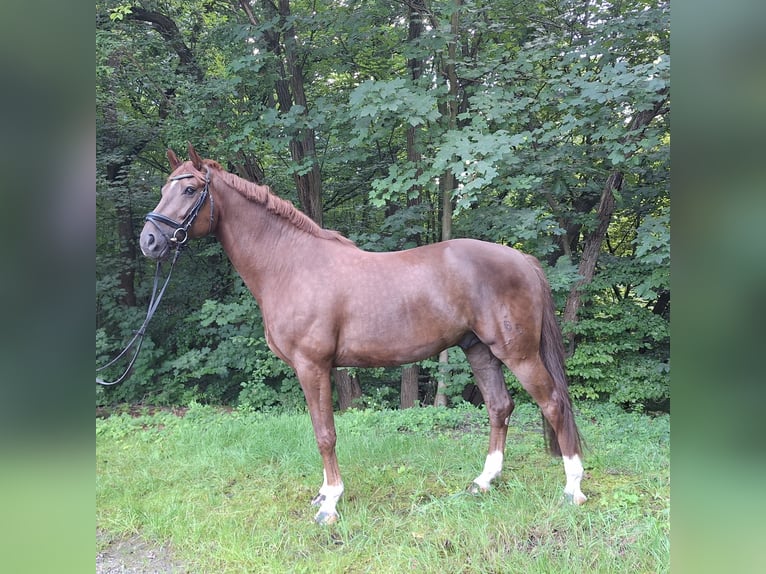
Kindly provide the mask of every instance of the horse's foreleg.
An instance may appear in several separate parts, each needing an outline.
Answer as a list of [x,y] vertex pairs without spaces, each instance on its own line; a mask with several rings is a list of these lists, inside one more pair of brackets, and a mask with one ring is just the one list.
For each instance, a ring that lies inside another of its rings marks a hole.
[[489,490],[491,482],[501,474],[509,417],[514,407],[514,404],[505,385],[501,362],[492,354],[487,346],[482,343],[476,343],[465,351],[477,384],[482,394],[489,415],[490,427],[490,437],[488,453],[482,473],[474,480],[469,488],[471,492],[477,493]]
[[[314,519],[319,524],[331,524],[337,521],[339,516],[336,509],[337,502],[343,494],[344,488],[342,480],[337,484],[333,485],[328,482],[328,473],[326,469],[328,465],[326,458],[324,461],[325,469],[323,472],[324,480],[318,494],[311,500],[311,505],[320,507]],[[337,461],[335,461],[333,466],[337,467]],[[337,475],[340,481],[340,475],[338,470]]]
[[337,521],[338,515],[336,508],[337,503],[343,493],[344,488],[335,451],[336,439],[332,406],[332,396],[330,383],[329,370],[308,367],[301,369],[295,368],[305,395],[319,451],[323,461],[324,471],[324,481],[317,495],[312,501],[312,505],[320,507],[314,519],[318,524],[331,524]]

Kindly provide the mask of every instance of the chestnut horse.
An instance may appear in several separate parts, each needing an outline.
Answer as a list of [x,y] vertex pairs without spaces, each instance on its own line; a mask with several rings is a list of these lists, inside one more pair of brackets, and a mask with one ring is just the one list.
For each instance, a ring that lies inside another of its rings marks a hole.
[[335,231],[324,230],[290,203],[275,196],[268,187],[254,184],[225,171],[217,162],[201,158],[189,144],[190,161],[181,162],[171,149],[167,154],[172,170],[155,211],[149,213],[139,240],[144,255],[160,260],[189,239],[214,233],[261,308],[269,348],[295,370],[306,399],[324,470],[324,481],[312,504],[319,506],[315,521],[328,524],[338,520],[336,505],[344,489],[335,452],[336,437],[330,376],[332,367],[394,366],[426,359],[453,345],[463,348],[488,410],[490,425],[489,449],[484,468],[469,488],[484,492],[501,472],[509,418],[514,406],[505,384],[502,366],[509,368],[541,408],[549,451],[556,456],[563,455],[567,497],[579,505],[587,500],[579,488],[583,473],[580,437],[574,419],[564,368],[564,351],[549,286],[537,259],[508,247],[470,239],[457,239],[399,252],[379,253],[365,252]]

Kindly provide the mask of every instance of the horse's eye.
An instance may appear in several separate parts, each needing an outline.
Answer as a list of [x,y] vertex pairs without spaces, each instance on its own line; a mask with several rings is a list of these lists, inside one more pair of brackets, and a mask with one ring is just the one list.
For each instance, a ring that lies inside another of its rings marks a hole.
[[185,187],[184,193],[188,195],[190,195],[196,192],[196,189],[190,186],[186,188]]

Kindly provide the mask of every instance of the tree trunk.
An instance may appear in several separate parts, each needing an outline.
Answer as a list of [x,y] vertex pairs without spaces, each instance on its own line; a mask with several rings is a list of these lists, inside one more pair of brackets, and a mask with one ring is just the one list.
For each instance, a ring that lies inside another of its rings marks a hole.
[[653,313],[664,317],[669,318],[669,314],[668,312],[670,304],[670,290],[662,290],[659,294],[656,302],[653,307]]
[[[572,287],[568,296],[563,317],[564,323],[575,323],[579,309],[584,288],[592,281],[601,247],[613,214],[615,206],[614,191],[620,191],[624,175],[618,171],[614,171],[609,176],[602,192],[597,213],[598,222],[596,227],[588,236],[584,245],[578,270],[580,278]],[[569,331],[566,335],[570,353],[574,353],[574,336]]]
[[[420,369],[418,364],[403,366],[401,375],[400,390],[400,409],[414,407],[418,400],[419,390],[418,381]],[[421,36],[423,29],[423,19],[426,9],[424,3],[420,0],[413,0],[408,6],[408,41],[413,42]],[[422,159],[418,144],[420,127],[409,125],[406,132],[406,148],[408,161],[417,166],[419,176],[421,172],[419,165]],[[422,58],[411,58],[407,63],[412,81],[416,83],[422,74]],[[418,189],[417,197],[408,200],[406,204],[410,207],[421,204],[421,189]],[[417,245],[422,245],[423,237],[419,234],[414,238]]]
[[[264,30],[261,36],[269,51],[276,56],[278,77],[274,85],[281,113],[288,113],[294,104],[303,107],[303,116],[309,112],[304,87],[303,69],[298,56],[298,47],[295,29],[293,25],[289,0],[279,0],[277,7],[269,0],[263,0],[262,4],[265,13],[271,18],[279,15],[279,26]],[[305,213],[319,225],[323,226],[322,185],[319,164],[316,157],[315,134],[313,129],[305,128],[294,135],[289,144],[290,157],[297,165],[302,165],[309,161],[312,168],[305,174],[302,169],[293,175],[301,208]],[[240,0],[240,4],[252,26],[259,27],[260,23],[253,13],[247,0]]]
[[[132,212],[129,201],[119,204],[116,208],[116,212],[118,221],[117,226],[122,264],[119,273],[119,285],[121,293],[118,304],[133,307],[137,306],[137,299],[135,291],[136,239],[133,229]],[[130,194],[129,187],[126,194]],[[110,184],[115,182],[109,180]]]
[[[456,42],[459,31],[459,10],[462,0],[454,0],[455,8],[451,18],[451,26],[452,38],[448,45],[448,55],[449,59],[443,70],[443,74],[447,79],[449,91],[447,106],[442,108],[442,113],[450,130],[456,129],[457,123],[458,97],[458,82],[455,68],[456,52]],[[442,201],[441,240],[446,241],[451,239],[452,220],[452,193],[456,186],[455,177],[451,170],[447,170],[440,179],[440,188]],[[441,369],[437,379],[437,388],[433,406],[448,406],[448,399],[446,392],[446,369]],[[439,364],[448,364],[449,358],[448,350],[444,349],[439,356]]]
[[[154,136],[150,134],[138,134],[130,138],[125,134],[119,132],[116,103],[108,103],[105,112],[105,125],[101,127],[105,138],[111,140],[115,149],[123,149],[120,159],[109,162],[106,168],[106,176],[108,184],[115,189],[118,239],[123,263],[120,270],[119,281],[121,291],[120,304],[135,307],[137,300],[134,285],[136,258],[136,239],[133,227],[133,214],[131,206],[130,188],[124,184],[132,164]],[[148,23],[163,39],[178,58],[176,73],[180,75],[189,75],[194,79],[201,82],[204,78],[204,72],[197,62],[194,52],[186,43],[174,20],[162,13],[133,6],[126,18],[132,20]],[[158,115],[161,121],[166,118],[170,102],[174,95],[174,88],[167,88],[159,102]],[[120,67],[119,55],[115,54],[109,63],[116,68]]]
[[352,377],[348,370],[332,368],[332,370],[338,395],[339,411],[343,411],[355,406],[359,406],[355,403],[362,397],[362,392],[358,377],[355,373]]
[[[447,171],[443,176],[440,185],[442,193],[442,241],[448,241],[451,237],[452,207],[451,193],[455,186],[455,179],[451,171]],[[434,406],[447,406],[449,401],[446,392],[446,369],[440,368],[437,377],[437,386],[434,401]],[[449,361],[449,354],[447,348],[439,354],[439,361],[440,365],[446,365]]]
[[179,58],[177,73],[191,76],[200,82],[204,79],[204,72],[197,62],[194,52],[185,42],[184,37],[173,19],[159,12],[144,9],[133,5],[131,11],[125,18],[146,22],[150,24],[153,29],[157,31]]
[[[581,278],[571,288],[566,304],[563,319],[565,324],[570,324],[576,323],[584,289],[592,281],[601,247],[615,209],[615,201],[614,192],[620,190],[623,182],[623,173],[615,169],[609,176],[603,188],[597,212],[597,226],[587,237],[584,244],[578,272]],[[658,93],[658,99],[652,109],[641,111],[634,116],[622,141],[626,141],[633,137],[650,123],[652,119],[661,113],[667,101],[667,89]],[[570,331],[564,333],[570,356],[574,353],[575,347],[574,334]]]
[[[137,305],[137,299],[135,290],[136,242],[133,226],[131,203],[131,188],[125,184],[130,166],[135,156],[123,156],[107,162],[106,171],[107,186],[113,191],[109,194],[115,198],[115,212],[117,220],[117,243],[120,259],[118,270],[119,291],[118,304],[133,307]],[[115,149],[120,140],[118,116],[116,102],[108,101],[104,111],[106,121],[101,128],[104,138],[115,142]],[[118,58],[113,55],[110,59],[110,64],[117,69],[121,64]],[[142,148],[147,139],[136,144]]]
[[449,361],[449,354],[447,348],[439,354],[439,360],[440,366],[439,371],[436,376],[437,386],[434,402],[434,406],[438,407],[441,406],[448,407],[449,401],[446,392],[446,378],[447,376],[446,369],[441,367],[441,365],[447,365]]
[[418,382],[420,369],[419,364],[415,363],[410,365],[404,366],[402,370],[401,381],[400,408],[403,409],[414,407],[418,400]]
[[[322,187],[320,169],[316,154],[314,130],[306,128],[292,141],[290,147],[293,160],[300,165],[308,160],[311,164],[311,170],[307,173],[294,175],[299,198],[303,211],[316,222],[319,226],[323,226]],[[298,53],[296,33],[292,21],[289,0],[279,0],[279,12],[286,27],[284,31],[284,44],[289,82],[294,104],[303,107],[303,116],[308,114],[308,106],[305,94],[303,70],[298,58]]]

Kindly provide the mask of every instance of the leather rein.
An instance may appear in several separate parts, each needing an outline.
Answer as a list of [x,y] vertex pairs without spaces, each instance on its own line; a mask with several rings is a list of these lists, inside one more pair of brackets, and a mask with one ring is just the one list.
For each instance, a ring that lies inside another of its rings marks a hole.
[[[160,281],[162,261],[157,261],[151,296],[146,316],[140,328],[135,332],[133,337],[122,352],[106,364],[96,369],[97,373],[113,365],[127,354],[132,347],[136,345],[135,349],[126,369],[120,377],[113,381],[106,381],[96,376],[96,383],[105,386],[109,386],[119,384],[128,377],[138,356],[142,346],[147,327],[157,308],[169,283],[172,272],[181,252],[189,237],[188,232],[196,219],[205,201],[209,196],[210,204],[210,217],[209,232],[212,232],[214,220],[214,204],[213,197],[209,190],[210,172],[207,168],[205,179],[205,187],[192,208],[180,223],[159,213],[151,212],[146,215],[145,220],[151,222],[170,243],[175,245],[175,250],[167,276],[162,286],[158,291]],[[188,173],[172,177],[171,181],[179,180],[194,177],[194,174]],[[157,223],[161,223],[174,229],[173,233],[169,235]]]

